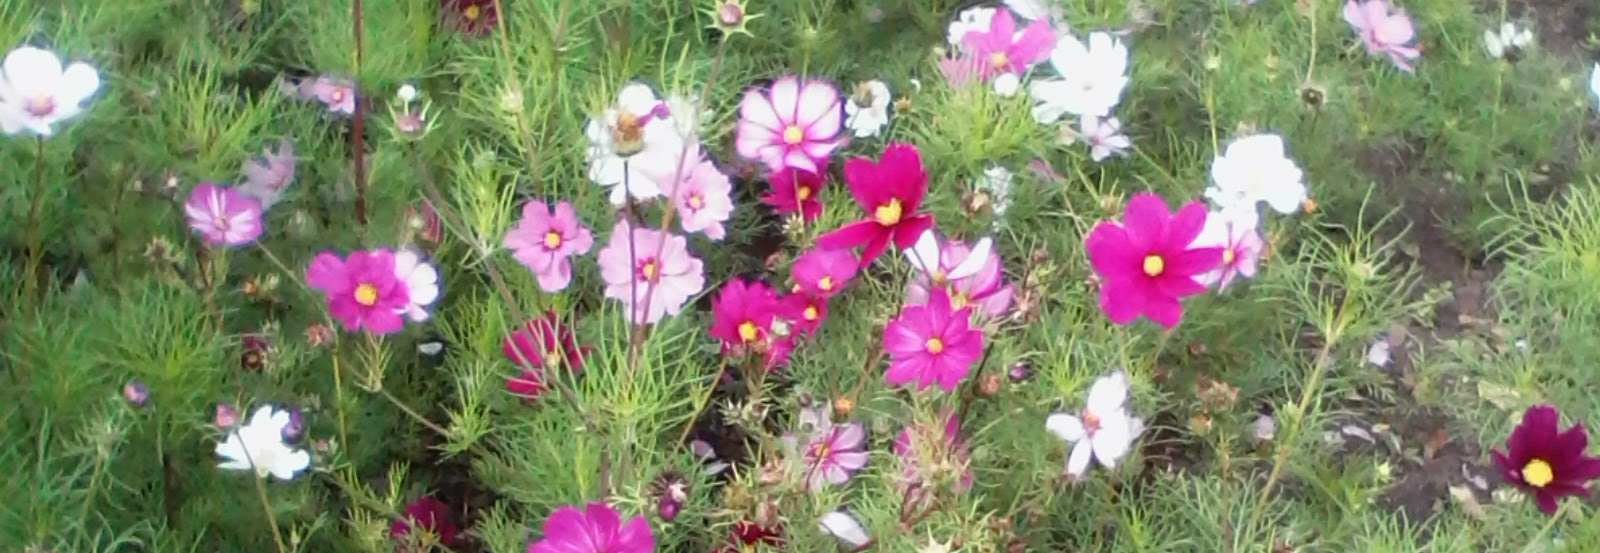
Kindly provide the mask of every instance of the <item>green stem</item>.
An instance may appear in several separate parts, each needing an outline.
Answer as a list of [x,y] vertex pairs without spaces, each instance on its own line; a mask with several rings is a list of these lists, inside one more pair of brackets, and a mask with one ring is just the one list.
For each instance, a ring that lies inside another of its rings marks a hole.
[[402,411],[415,420],[437,433],[442,437],[449,438],[450,436],[447,430],[430,421],[406,405],[401,401],[390,393],[387,389],[381,388],[377,392]]
[[30,205],[28,215],[28,258],[24,286],[30,303],[36,303],[39,284],[41,280],[40,272],[42,252],[42,201],[44,193],[43,177],[45,162],[45,142],[43,137],[38,137],[36,143],[36,157],[33,189],[30,194]]
[[257,472],[255,463],[249,452],[244,439],[237,428],[233,432],[235,437],[240,443],[240,450],[244,452],[247,462],[251,466],[250,476],[253,480],[259,500],[269,523],[278,553],[287,553],[288,549],[283,541],[275,514],[272,510],[265,486],[262,482],[264,478]]

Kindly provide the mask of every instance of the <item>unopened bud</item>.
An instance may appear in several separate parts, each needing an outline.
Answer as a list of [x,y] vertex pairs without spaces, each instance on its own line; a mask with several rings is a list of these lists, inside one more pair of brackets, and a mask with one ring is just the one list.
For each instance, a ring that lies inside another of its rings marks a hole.
[[219,429],[230,429],[237,425],[239,420],[239,413],[236,407],[229,403],[224,402],[217,405],[215,410],[214,423]]
[[122,389],[122,395],[127,402],[135,407],[143,407],[148,401],[150,392],[146,384],[138,379],[134,379],[127,382]]

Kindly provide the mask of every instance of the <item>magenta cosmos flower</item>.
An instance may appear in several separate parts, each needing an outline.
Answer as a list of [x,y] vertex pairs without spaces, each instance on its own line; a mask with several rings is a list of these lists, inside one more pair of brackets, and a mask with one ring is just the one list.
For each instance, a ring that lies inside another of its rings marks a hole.
[[1013,287],[1003,281],[1002,259],[992,246],[992,240],[984,237],[974,248],[961,241],[944,241],[935,230],[929,229],[906,254],[908,260],[917,270],[908,288],[906,301],[910,304],[927,303],[929,288],[942,288],[952,297],[952,305],[956,308],[975,306],[977,311],[985,317],[998,317],[1010,308],[1014,293]]
[[605,297],[620,300],[635,324],[654,324],[667,315],[677,315],[690,297],[702,291],[705,284],[702,262],[690,255],[685,238],[654,229],[633,229],[627,221],[619,219],[613,228],[608,244],[598,254],[602,279],[606,282]]
[[813,335],[828,315],[827,299],[823,297],[800,292],[787,295],[779,300],[780,310],[793,332],[803,335]]
[[[724,223],[729,219],[734,208],[729,178],[710,161],[703,158],[702,149],[697,145],[690,145],[685,149],[681,170],[678,164],[668,163],[655,166],[647,170],[660,185],[663,192],[673,201],[681,227],[687,232],[701,232],[714,241],[725,237]],[[673,184],[674,176],[678,177],[677,182]]]
[[347,115],[354,114],[356,107],[356,94],[355,85],[351,80],[324,75],[316,78],[311,87],[312,95],[332,112]]
[[1238,217],[1229,217],[1221,213],[1214,212],[1209,215],[1203,228],[1193,245],[1197,247],[1222,247],[1222,257],[1219,267],[1200,276],[1199,281],[1206,285],[1217,285],[1219,292],[1224,291],[1236,277],[1253,278],[1258,270],[1260,259],[1265,249],[1265,243],[1253,223],[1240,221]]
[[554,310],[548,310],[542,315],[527,322],[520,328],[507,335],[502,344],[502,352],[508,360],[521,367],[546,368],[562,367],[576,372],[582,368],[585,358],[591,350],[591,346],[578,346],[574,333],[569,325],[564,324]]
[[927,304],[909,306],[901,311],[900,316],[890,321],[884,331],[884,347],[892,359],[884,380],[891,384],[899,385],[915,382],[919,390],[936,383],[946,391],[953,391],[980,357],[983,349],[983,330],[970,327],[971,308],[952,309],[951,298],[942,290],[934,290]]
[[570,256],[586,254],[593,245],[592,232],[582,225],[570,203],[562,201],[551,208],[541,201],[530,201],[523,206],[523,218],[503,239],[502,244],[513,251],[516,260],[534,273],[541,288],[548,293],[565,289],[572,281],[572,265]]
[[1551,405],[1537,405],[1527,409],[1520,424],[1514,429],[1507,443],[1507,451],[1492,449],[1491,455],[1506,481],[1533,495],[1541,511],[1551,515],[1556,512],[1560,498],[1566,496],[1588,497],[1590,493],[1588,482],[1600,477],[1600,459],[1586,455],[1588,443],[1586,428],[1580,423],[1560,432],[1559,412]]
[[774,174],[790,168],[817,173],[840,143],[837,139],[842,127],[841,99],[837,89],[830,83],[819,80],[803,80],[796,76],[787,76],[775,80],[767,94],[755,89],[747,91],[741,103],[741,119],[737,128],[736,148],[739,154],[748,159],[762,161]]
[[1034,64],[1048,58],[1056,42],[1055,32],[1047,20],[1035,20],[1020,33],[1016,33],[1016,23],[1009,9],[998,9],[994,15],[987,31],[968,31],[962,40],[978,63],[976,67],[977,76],[987,80],[1002,74],[1022,75]]
[[911,247],[923,231],[932,226],[934,221],[931,215],[918,212],[929,187],[918,149],[910,144],[895,143],[888,145],[879,163],[863,158],[850,159],[844,167],[846,183],[858,204],[868,215],[867,219],[848,224],[819,238],[817,244],[822,248],[835,250],[865,246],[858,265],[863,268],[869,265],[892,244],[901,249]]
[[778,300],[775,294],[765,283],[746,281],[740,277],[728,281],[713,300],[712,309],[714,320],[709,332],[711,336],[721,340],[723,353],[736,352],[740,354],[747,351],[764,351],[769,341],[773,322],[778,309]]
[[1403,9],[1394,9],[1384,0],[1348,0],[1343,9],[1343,17],[1359,35],[1369,54],[1386,54],[1398,68],[1408,73],[1414,70],[1413,61],[1421,57],[1420,49],[1413,43],[1416,37],[1413,22]]
[[190,228],[212,245],[236,247],[254,242],[263,233],[261,204],[258,200],[246,196],[234,189],[203,182],[194,188],[185,204],[184,209]]
[[529,546],[526,553],[654,553],[655,541],[651,528],[644,517],[636,516],[624,522],[613,508],[601,502],[590,502],[583,510],[570,506],[559,507],[547,518],[543,526],[543,538]]
[[1128,204],[1121,224],[1103,220],[1092,229],[1085,246],[1092,264],[1101,279],[1099,302],[1109,319],[1116,324],[1128,324],[1141,315],[1167,328],[1175,327],[1184,313],[1179,298],[1205,291],[1206,286],[1195,278],[1218,267],[1223,255],[1221,247],[1190,247],[1204,226],[1207,215],[1206,207],[1198,202],[1189,202],[1174,215],[1159,196],[1146,192],[1135,195]]
[[386,250],[357,250],[344,259],[332,253],[320,253],[313,259],[306,273],[307,285],[326,294],[330,313],[350,331],[362,329],[375,334],[389,334],[401,329],[403,322],[400,316],[411,303],[406,285],[396,275],[394,254]]
[[791,271],[791,275],[795,283],[794,291],[825,298],[831,297],[845,287],[856,275],[859,269],[857,257],[849,250],[829,250],[814,248],[801,254],[794,262]]
[[798,170],[793,168],[773,173],[768,180],[771,190],[761,197],[761,201],[781,215],[800,213],[804,221],[809,223],[820,216],[823,206],[820,200],[820,192],[827,182],[823,176],[826,167],[819,167],[816,172]]
[[965,438],[960,434],[959,418],[953,410],[942,415],[945,422],[942,428],[932,428],[919,424],[905,428],[896,437],[892,449],[900,459],[904,485],[924,483],[940,475],[931,473],[930,467],[947,466],[958,467],[960,474],[951,485],[954,491],[960,492],[971,488],[973,477],[969,467],[970,457]]
[[[422,496],[406,506],[402,518],[396,519],[391,525],[389,532],[391,537],[402,544],[421,545],[421,541],[412,542],[410,536],[413,527],[419,528],[435,537],[439,545],[450,547],[455,545],[458,529],[451,516],[448,506],[431,496]],[[406,551],[420,551],[418,550],[406,549]]]
[[829,407],[805,407],[800,410],[798,429],[807,437],[803,445],[794,433],[788,433],[783,438],[784,445],[790,449],[792,457],[798,461],[796,469],[800,472],[807,488],[814,492],[819,491],[829,484],[839,485],[848,482],[853,475],[864,467],[869,459],[864,449],[866,435],[863,426],[858,422],[836,425],[830,420]]

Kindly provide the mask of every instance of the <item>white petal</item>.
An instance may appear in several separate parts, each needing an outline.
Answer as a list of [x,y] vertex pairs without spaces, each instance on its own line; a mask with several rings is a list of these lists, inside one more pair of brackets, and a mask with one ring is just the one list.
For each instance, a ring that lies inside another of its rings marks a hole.
[[7,80],[19,95],[25,98],[41,96],[53,96],[62,77],[62,67],[60,59],[50,51],[28,46],[24,46],[11,51],[4,60],[3,69]]
[[870,536],[860,522],[853,516],[843,510],[836,510],[823,515],[819,523],[820,530],[842,541],[855,547],[861,547],[870,541]]
[[1104,466],[1108,468],[1114,467],[1116,462],[1130,450],[1133,437],[1130,418],[1119,409],[1116,413],[1102,417],[1100,429],[1090,439],[1096,459]]
[[1093,457],[1093,448],[1089,440],[1078,441],[1073,448],[1069,456],[1067,463],[1066,470],[1068,474],[1076,478],[1082,476],[1087,469]]
[[921,234],[912,248],[904,251],[908,260],[917,270],[930,275],[938,271],[941,261],[941,250],[937,233],[931,226]]
[[953,269],[946,275],[950,279],[962,279],[978,273],[986,264],[992,253],[992,238],[984,237],[970,251],[968,255]]
[[1109,375],[1098,378],[1090,388],[1086,405],[1087,410],[1099,416],[1104,417],[1115,411],[1119,411],[1126,405],[1129,386],[1128,376],[1125,371],[1118,370]]
[[1047,431],[1068,442],[1076,442],[1083,439],[1086,431],[1082,422],[1077,416],[1063,413],[1056,413],[1047,417],[1046,424]]
[[98,73],[94,68],[82,63],[74,63],[67,68],[55,92],[55,96],[59,103],[63,105],[77,106],[94,94],[100,86],[101,80]]
[[660,101],[652,89],[647,85],[640,83],[629,83],[619,93],[617,107],[635,116],[643,116],[651,112]]
[[301,471],[305,470],[310,465],[310,456],[305,450],[295,450],[284,447],[272,457],[276,461],[269,469],[272,476],[285,481],[291,480]]

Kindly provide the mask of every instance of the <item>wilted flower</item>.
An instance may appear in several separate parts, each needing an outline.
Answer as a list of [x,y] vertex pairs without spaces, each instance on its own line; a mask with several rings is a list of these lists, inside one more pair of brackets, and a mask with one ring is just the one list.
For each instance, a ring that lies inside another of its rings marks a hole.
[[686,239],[659,230],[644,228],[635,229],[624,219],[619,219],[613,228],[608,244],[598,255],[602,279],[606,282],[605,297],[619,300],[631,315],[628,319],[637,324],[654,324],[667,315],[676,315],[691,296],[697,294],[704,288],[705,280],[702,261],[689,254]]
[[1514,61],[1520,53],[1533,45],[1534,37],[1530,29],[1519,29],[1514,23],[1504,22],[1497,33],[1494,29],[1485,30],[1484,36],[1485,46],[1491,58],[1498,59],[1506,59]]
[[1495,447],[1490,453],[1505,480],[1534,497],[1541,511],[1550,514],[1556,513],[1559,499],[1566,496],[1589,496],[1588,482],[1600,477],[1600,459],[1586,455],[1588,443],[1586,428],[1580,423],[1561,432],[1559,414],[1555,407],[1548,405],[1536,405],[1526,410],[1520,423],[1512,432],[1504,452]]
[[215,452],[226,460],[218,467],[230,470],[253,470],[259,479],[270,475],[281,480],[290,480],[310,465],[310,457],[306,451],[293,448],[284,443],[284,429],[291,423],[288,411],[275,411],[271,405],[263,405],[253,413],[248,423],[229,433],[225,441],[216,445]]
[[804,221],[809,222],[821,215],[823,205],[820,201],[820,192],[826,184],[823,174],[825,167],[819,167],[817,172],[804,171],[793,169],[772,173],[768,179],[770,190],[761,197],[762,202],[773,208],[775,212],[781,215],[801,213]]
[[1420,58],[1421,50],[1413,44],[1416,37],[1412,21],[1404,9],[1394,9],[1384,0],[1347,0],[1343,10],[1343,18],[1359,35],[1367,51],[1371,54],[1385,54],[1402,70],[1409,73],[1414,70],[1413,61]]
[[257,371],[265,367],[270,345],[266,337],[261,334],[250,333],[241,336],[240,355],[240,367],[249,371]]
[[285,442],[294,442],[298,440],[303,436],[305,429],[305,425],[303,411],[298,408],[292,408],[288,410],[289,422],[283,428],[281,433],[282,437]]
[[408,225],[416,234],[417,239],[427,244],[437,244],[442,238],[442,222],[437,213],[429,203],[424,201],[407,207],[406,214],[406,220]]
[[749,14],[744,0],[719,0],[706,12],[713,22],[707,27],[719,30],[727,35],[738,34],[752,35],[747,29],[748,22],[763,16],[759,14]]
[[241,193],[259,201],[262,210],[270,209],[278,200],[284,190],[294,181],[297,163],[293,143],[287,138],[280,138],[276,152],[264,147],[260,158],[247,159],[242,169],[245,181],[237,187]]
[[1003,218],[1011,203],[1011,190],[1014,180],[1014,173],[1001,165],[995,165],[986,168],[981,178],[977,180],[977,188],[989,194],[993,214],[998,218]]
[[76,116],[82,112],[84,103],[97,91],[101,83],[99,75],[95,68],[83,63],[72,63],[64,69],[60,58],[53,52],[29,46],[21,46],[9,52],[0,67],[0,130],[9,135],[27,131],[42,137],[52,137],[56,124]]
[[756,89],[748,90],[742,100],[735,144],[739,155],[747,159],[762,161],[774,174],[789,169],[816,172],[826,165],[827,159],[842,142],[837,139],[842,126],[839,91],[830,83],[817,79],[805,80],[793,75],[777,79],[766,92]]
[[850,159],[845,166],[845,179],[857,203],[869,218],[850,223],[817,239],[817,246],[835,250],[864,246],[860,261],[860,267],[867,267],[892,244],[898,248],[909,248],[922,232],[933,225],[933,216],[919,212],[929,184],[916,146],[903,143],[889,144],[878,162],[863,158]]
[[527,322],[520,328],[510,333],[503,341],[502,350],[507,359],[518,366],[538,368],[543,367],[547,368],[562,367],[572,371],[580,370],[591,348],[587,346],[579,346],[571,327],[562,323],[555,310],[548,310],[541,316]]
[[1307,189],[1303,181],[1303,171],[1286,155],[1284,141],[1279,135],[1265,134],[1237,139],[1227,145],[1223,153],[1215,158],[1211,169],[1212,185],[1205,190],[1205,197],[1237,224],[1254,228],[1258,216],[1257,203],[1264,202],[1280,214],[1292,214],[1298,210],[1307,197]]
[[932,428],[919,424],[907,427],[898,434],[891,448],[901,461],[903,484],[924,483],[937,476],[935,467],[951,467],[959,471],[959,477],[951,484],[955,492],[965,491],[972,486],[973,478],[969,465],[970,457],[965,438],[960,434],[960,419],[954,411],[940,415],[944,422],[942,428]]
[[400,330],[404,323],[400,316],[411,305],[407,284],[396,276],[396,257],[391,251],[381,250],[355,250],[346,260],[327,252],[318,254],[307,269],[306,278],[308,286],[325,293],[330,313],[350,331],[363,329],[376,334],[388,334]]
[[1109,319],[1116,324],[1127,324],[1142,315],[1167,328],[1176,326],[1183,314],[1180,298],[1206,291],[1206,286],[1194,278],[1216,268],[1221,263],[1222,247],[1196,248],[1190,247],[1204,226],[1207,212],[1202,204],[1190,201],[1174,215],[1159,196],[1146,192],[1135,195],[1128,203],[1122,223],[1104,221],[1097,224],[1086,239],[1085,249],[1096,272],[1102,280],[1099,293],[1099,302]]
[[712,553],[744,553],[755,550],[762,545],[781,549],[786,543],[782,526],[764,527],[754,522],[741,520],[734,524],[733,530],[725,543],[714,549]]
[[399,310],[415,322],[425,321],[431,316],[427,308],[437,301],[440,293],[439,276],[436,267],[422,259],[421,253],[408,248],[399,251],[394,255],[395,275],[399,282],[403,283],[407,293],[407,304]]
[[945,391],[953,391],[981,356],[984,345],[983,330],[972,327],[969,322],[971,306],[953,310],[951,298],[943,289],[934,289],[926,304],[909,306],[903,309],[898,317],[888,322],[884,330],[884,348],[890,355],[890,364],[884,379],[893,386],[915,382],[919,390],[936,383]]
[[448,506],[432,496],[421,496],[407,505],[403,511],[402,517],[394,520],[389,529],[390,536],[403,544],[417,544],[426,543],[426,539],[410,537],[414,527],[437,539],[435,543],[448,547],[454,546],[459,531],[453,520]]
[[590,118],[586,130],[588,141],[589,178],[610,191],[609,200],[615,206],[623,206],[629,198],[641,201],[662,195],[661,183],[657,180],[662,168],[670,167],[674,171],[684,146],[684,138],[677,132],[669,110],[650,87],[641,83],[630,83],[620,90],[616,104],[602,113]]
[[1107,117],[1118,104],[1128,83],[1129,51],[1120,40],[1107,32],[1089,33],[1087,45],[1070,35],[1061,38],[1050,55],[1051,64],[1061,77],[1052,79],[1036,80],[1030,85],[1030,93],[1036,103],[1032,115],[1041,124],[1053,123],[1066,115],[1102,118]]
[[305,340],[313,347],[318,347],[332,342],[335,337],[334,330],[327,325],[320,323],[313,323],[306,328],[304,332]]
[[236,407],[230,403],[223,402],[216,405],[214,412],[214,425],[219,429],[227,430],[232,428],[238,424],[239,417],[239,413]]
[[580,223],[573,205],[563,200],[552,208],[542,201],[533,200],[523,206],[522,217],[517,224],[502,240],[502,244],[512,251],[517,261],[534,273],[541,288],[548,293],[566,289],[572,278],[571,256],[586,254],[593,246],[592,232]]
[[871,537],[858,519],[846,509],[841,507],[825,514],[819,519],[819,529],[823,532],[854,548],[859,548],[865,546],[871,541]]
[[1074,477],[1081,477],[1087,469],[1092,458],[1108,469],[1113,468],[1116,462],[1130,450],[1132,442],[1142,432],[1143,424],[1142,420],[1129,414],[1126,408],[1129,383],[1125,372],[1118,370],[1110,375],[1098,378],[1091,387],[1081,418],[1067,413],[1052,414],[1047,418],[1046,427],[1051,433],[1074,445],[1066,465],[1066,473]]
[[245,245],[255,241],[262,233],[262,208],[260,202],[233,189],[209,183],[201,183],[194,188],[184,206],[184,211],[191,229],[212,245],[234,247]]
[[356,107],[357,95],[354,82],[348,79],[334,77],[327,74],[316,78],[311,87],[314,97],[334,113],[349,115],[354,114]]
[[876,137],[889,122],[889,107],[892,102],[892,96],[886,84],[878,79],[858,83],[855,93],[845,102],[846,126],[856,138]]
[[558,508],[544,521],[542,538],[529,546],[526,553],[654,553],[656,543],[648,522],[643,516],[636,516],[624,521],[611,506],[598,502],[590,502],[583,510],[568,505]]
[[864,427],[858,422],[834,424],[827,406],[812,406],[800,408],[798,429],[805,438],[803,445],[796,433],[788,433],[782,439],[796,462],[796,469],[802,474],[806,487],[813,492],[821,490],[827,484],[842,485],[867,464],[868,456],[864,449],[866,435]]

